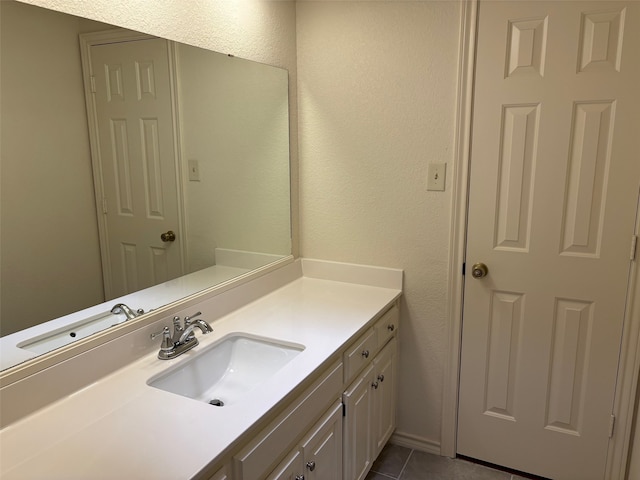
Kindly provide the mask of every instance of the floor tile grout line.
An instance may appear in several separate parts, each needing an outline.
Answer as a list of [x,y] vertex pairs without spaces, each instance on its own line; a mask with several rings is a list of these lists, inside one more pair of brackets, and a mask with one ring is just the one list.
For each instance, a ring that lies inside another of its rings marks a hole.
[[[370,471],[386,479],[393,480],[403,480],[403,476],[406,471],[408,464],[417,450],[407,448],[409,453],[397,476],[395,476],[391,473],[385,473],[375,470],[372,465]],[[480,463],[465,461],[462,459],[454,458],[450,460],[457,462],[468,463],[480,466],[484,469],[495,473],[500,474],[499,478],[510,480],[518,480],[523,478],[513,473],[507,471],[494,468],[487,465],[483,465]],[[503,477],[502,474],[508,474],[508,477]],[[498,477],[491,477],[497,480]],[[433,455],[429,453],[428,456]]]
[[400,480],[406,468],[406,467],[414,452],[414,451],[412,448],[397,478]]

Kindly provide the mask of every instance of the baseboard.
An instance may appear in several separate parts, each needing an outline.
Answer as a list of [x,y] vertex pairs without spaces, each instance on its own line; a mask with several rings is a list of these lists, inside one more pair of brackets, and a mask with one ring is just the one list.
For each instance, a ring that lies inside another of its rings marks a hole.
[[389,442],[393,444],[413,449],[420,451],[437,455],[441,455],[440,443],[420,437],[419,436],[396,431],[390,438]]

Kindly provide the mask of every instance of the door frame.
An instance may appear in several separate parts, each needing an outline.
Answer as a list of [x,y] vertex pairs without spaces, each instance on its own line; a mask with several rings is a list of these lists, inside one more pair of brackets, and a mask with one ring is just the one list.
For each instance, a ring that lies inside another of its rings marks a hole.
[[[471,143],[473,108],[475,59],[477,45],[478,11],[480,0],[464,0],[461,5],[456,117],[453,166],[450,247],[448,262],[447,313],[448,356],[445,360],[442,405],[440,455],[456,457],[457,419],[462,333],[463,303],[465,278],[462,274],[465,257],[467,237],[468,203],[470,178]],[[616,418],[614,433],[609,443],[605,479],[623,479],[626,472],[638,387],[638,373],[640,369],[640,301],[640,270],[637,259],[631,264],[623,329],[613,412]],[[640,230],[640,220],[636,226],[636,236]]]
[[[91,47],[111,43],[121,43],[147,39],[154,39],[159,37],[120,28],[106,30],[79,35],[81,62],[86,105],[94,186],[97,225],[98,229],[105,299],[113,299],[113,290],[111,282],[111,258],[108,243],[108,232],[104,201],[104,190],[102,160],[100,155],[97,114],[93,95],[91,59]],[[181,142],[181,135],[179,119],[179,104],[177,78],[177,64],[176,51],[172,42],[167,40],[169,59],[170,92],[173,116],[172,121],[172,126],[174,141],[174,149],[178,221],[183,240],[181,244],[180,255],[180,264],[184,275],[187,256],[187,237],[186,210],[184,190],[184,178]]]

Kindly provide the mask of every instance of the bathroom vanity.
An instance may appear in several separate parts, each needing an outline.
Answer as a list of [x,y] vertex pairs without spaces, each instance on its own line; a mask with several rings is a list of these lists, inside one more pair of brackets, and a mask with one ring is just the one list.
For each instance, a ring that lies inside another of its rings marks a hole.
[[[41,478],[268,479],[363,479],[395,427],[395,372],[397,361],[398,304],[402,289],[402,271],[301,259],[221,293],[212,293],[178,311],[161,315],[154,321],[41,371],[4,386],[0,391],[3,428],[0,432],[1,478]],[[171,324],[173,316],[191,315],[198,310],[214,330],[208,335],[196,334],[201,344],[172,360],[158,360],[159,338],[151,340],[150,335]],[[189,389],[207,374],[206,361],[219,370],[212,382],[225,378],[225,389]]]

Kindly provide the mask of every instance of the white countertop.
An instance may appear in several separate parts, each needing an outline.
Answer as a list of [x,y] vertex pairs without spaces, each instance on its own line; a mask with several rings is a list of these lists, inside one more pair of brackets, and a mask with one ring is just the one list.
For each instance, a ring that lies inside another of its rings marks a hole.
[[[206,467],[293,390],[313,373],[400,295],[400,288],[387,288],[302,277],[212,323],[214,333],[199,336],[200,346],[174,360],[161,361],[152,353],[73,394],[40,410],[0,431],[0,475],[3,479],[32,478],[63,479],[136,478],[171,479],[190,478]],[[237,403],[219,408],[151,387],[146,384],[149,378],[196,354],[200,350],[234,331],[305,345],[305,349],[266,383]],[[207,320],[207,311],[203,310],[202,318]]]

